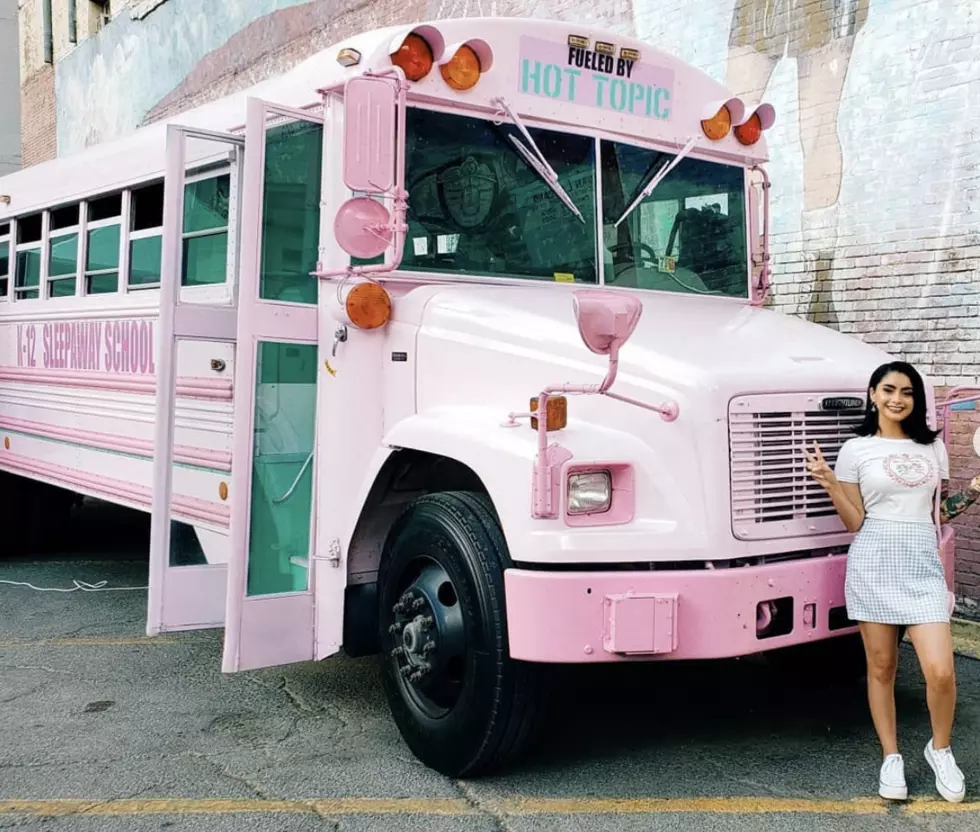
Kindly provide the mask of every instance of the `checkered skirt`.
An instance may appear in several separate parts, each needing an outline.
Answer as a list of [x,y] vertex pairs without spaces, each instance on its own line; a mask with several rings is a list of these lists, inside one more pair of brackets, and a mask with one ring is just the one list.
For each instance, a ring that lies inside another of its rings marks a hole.
[[908,625],[949,621],[948,592],[933,525],[924,523],[866,519],[848,551],[845,586],[845,596],[848,615],[852,620],[895,625]]

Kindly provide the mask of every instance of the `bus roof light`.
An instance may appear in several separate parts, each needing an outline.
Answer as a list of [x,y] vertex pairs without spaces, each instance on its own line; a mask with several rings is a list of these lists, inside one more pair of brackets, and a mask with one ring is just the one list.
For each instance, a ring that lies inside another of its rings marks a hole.
[[471,39],[467,41],[451,45],[446,51],[445,57],[439,61],[440,71],[448,86],[457,91],[463,91],[473,88],[478,82],[482,74],[487,72],[493,64],[493,51],[487,42],[479,39]]
[[775,120],[775,110],[771,104],[761,104],[746,120],[736,124],[733,131],[736,139],[743,145],[748,146],[754,145],[760,139],[763,132],[771,127]]
[[358,65],[361,60],[361,54],[358,50],[351,48],[344,48],[338,53],[337,60],[340,65],[346,68]]
[[713,141],[719,141],[728,135],[733,124],[740,123],[744,117],[744,105],[740,99],[734,97],[726,100],[714,101],[703,107],[701,119],[701,127],[706,137]]
[[407,79],[414,82],[422,80],[431,70],[434,58],[432,49],[427,40],[415,33],[410,33],[403,40],[400,46],[391,55],[392,63],[403,70]]

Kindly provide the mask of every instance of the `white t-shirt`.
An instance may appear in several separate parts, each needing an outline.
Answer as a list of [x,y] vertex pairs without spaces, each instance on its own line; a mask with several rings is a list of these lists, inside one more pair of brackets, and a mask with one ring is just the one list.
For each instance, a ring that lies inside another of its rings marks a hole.
[[843,444],[835,466],[835,473],[839,481],[859,484],[867,519],[927,523],[934,523],[934,496],[943,479],[949,479],[949,467],[947,449],[939,437],[930,445],[922,445],[910,439],[890,439],[872,436],[851,438]]

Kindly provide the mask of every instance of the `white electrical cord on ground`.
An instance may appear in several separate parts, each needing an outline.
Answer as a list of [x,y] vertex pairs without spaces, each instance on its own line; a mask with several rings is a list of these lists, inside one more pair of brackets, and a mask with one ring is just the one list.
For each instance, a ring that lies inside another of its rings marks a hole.
[[33,590],[43,592],[57,592],[68,593],[80,590],[86,592],[113,591],[148,590],[148,586],[130,587],[107,587],[108,581],[100,581],[95,584],[91,584],[74,579],[71,582],[75,585],[70,588],[48,588],[38,587],[26,582],[22,582],[6,580],[0,580],[0,584],[5,584],[26,587]]

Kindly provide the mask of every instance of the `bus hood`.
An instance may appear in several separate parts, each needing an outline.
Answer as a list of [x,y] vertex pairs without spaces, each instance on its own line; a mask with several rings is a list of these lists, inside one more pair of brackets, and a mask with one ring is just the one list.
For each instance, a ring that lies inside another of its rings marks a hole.
[[[890,357],[880,349],[820,325],[730,300],[663,293],[636,293],[644,309],[634,333],[620,353],[619,374],[613,390],[656,404],[666,396],[701,410],[713,398],[714,417],[718,418],[717,404],[743,392],[850,391],[862,394],[872,370]],[[564,287],[512,287],[457,286],[416,290],[428,295],[411,304],[419,331],[418,405],[420,409],[470,398],[465,391],[470,388],[483,404],[497,398],[494,391],[512,393],[518,383],[523,401],[511,401],[511,408],[526,406],[526,398],[545,385],[563,383],[597,383],[607,371],[607,358],[590,353],[579,336],[570,292]]]

